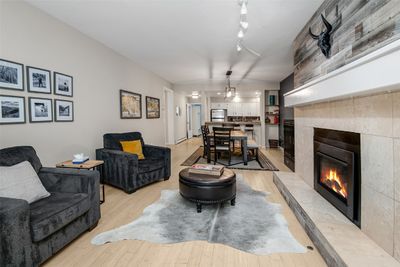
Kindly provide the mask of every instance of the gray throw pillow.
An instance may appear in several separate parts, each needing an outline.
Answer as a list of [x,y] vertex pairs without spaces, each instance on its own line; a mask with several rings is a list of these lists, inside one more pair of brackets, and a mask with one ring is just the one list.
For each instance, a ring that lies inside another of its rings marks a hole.
[[8,167],[0,166],[0,197],[23,199],[31,203],[43,198],[50,196],[50,193],[45,189],[32,165],[27,160],[18,164]]

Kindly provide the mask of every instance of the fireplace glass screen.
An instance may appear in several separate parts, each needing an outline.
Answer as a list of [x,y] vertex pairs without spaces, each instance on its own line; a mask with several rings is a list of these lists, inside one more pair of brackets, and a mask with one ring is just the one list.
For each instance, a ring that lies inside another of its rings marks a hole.
[[319,181],[324,187],[333,192],[343,201],[346,203],[348,196],[348,178],[346,178],[346,173],[348,173],[347,168],[348,167],[346,163],[340,161],[330,157],[326,156],[322,156],[320,159],[320,168]]

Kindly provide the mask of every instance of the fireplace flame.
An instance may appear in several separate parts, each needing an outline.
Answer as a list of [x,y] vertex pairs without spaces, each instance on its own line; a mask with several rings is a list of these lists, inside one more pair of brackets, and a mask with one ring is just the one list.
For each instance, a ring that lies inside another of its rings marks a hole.
[[348,195],[347,189],[346,185],[344,185],[340,176],[338,175],[336,170],[330,169],[327,173],[326,171],[325,177],[321,177],[321,182],[322,182],[328,186],[334,191],[342,196],[347,199]]

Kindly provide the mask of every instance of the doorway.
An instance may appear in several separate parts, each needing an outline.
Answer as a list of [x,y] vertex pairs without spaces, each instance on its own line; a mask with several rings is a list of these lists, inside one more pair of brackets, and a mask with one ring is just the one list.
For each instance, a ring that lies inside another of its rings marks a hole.
[[199,103],[195,103],[191,104],[187,104],[186,109],[186,113],[187,115],[186,118],[187,139],[194,137],[192,136],[199,136],[201,135],[202,115],[202,105]]
[[165,143],[166,145],[170,145],[175,144],[174,127],[174,94],[172,90],[168,88],[164,87],[164,108],[165,106],[164,113],[164,125],[165,139]]

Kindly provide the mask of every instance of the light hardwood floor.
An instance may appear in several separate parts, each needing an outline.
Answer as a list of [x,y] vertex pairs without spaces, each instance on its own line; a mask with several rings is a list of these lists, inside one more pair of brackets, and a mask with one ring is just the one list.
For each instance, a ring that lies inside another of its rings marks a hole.
[[[69,245],[52,258],[46,262],[45,266],[190,266],[294,266],[298,267],[319,266],[327,266],[316,249],[303,254],[287,253],[281,253],[264,256],[253,255],[224,245],[210,243],[203,241],[196,241],[173,244],[155,244],[144,241],[127,240],[98,246],[93,245],[89,242],[95,235],[131,222],[140,216],[144,208],[159,199],[161,190],[178,188],[178,173],[183,167],[179,165],[200,146],[200,139],[191,139],[180,144],[172,146],[172,175],[168,181],[156,183],[139,190],[133,194],[129,195],[120,190],[106,186],[106,202],[101,207],[102,217],[97,227],[92,231],[84,234]],[[268,200],[275,203],[280,203],[282,207],[282,212],[288,223],[290,231],[299,242],[305,246],[314,246],[275,186],[272,179],[272,172],[262,171],[242,171],[234,170],[238,173],[242,174],[245,179],[254,189],[269,192]],[[281,150],[268,150],[266,152],[271,161],[282,171],[290,171],[283,164],[283,158]]]

